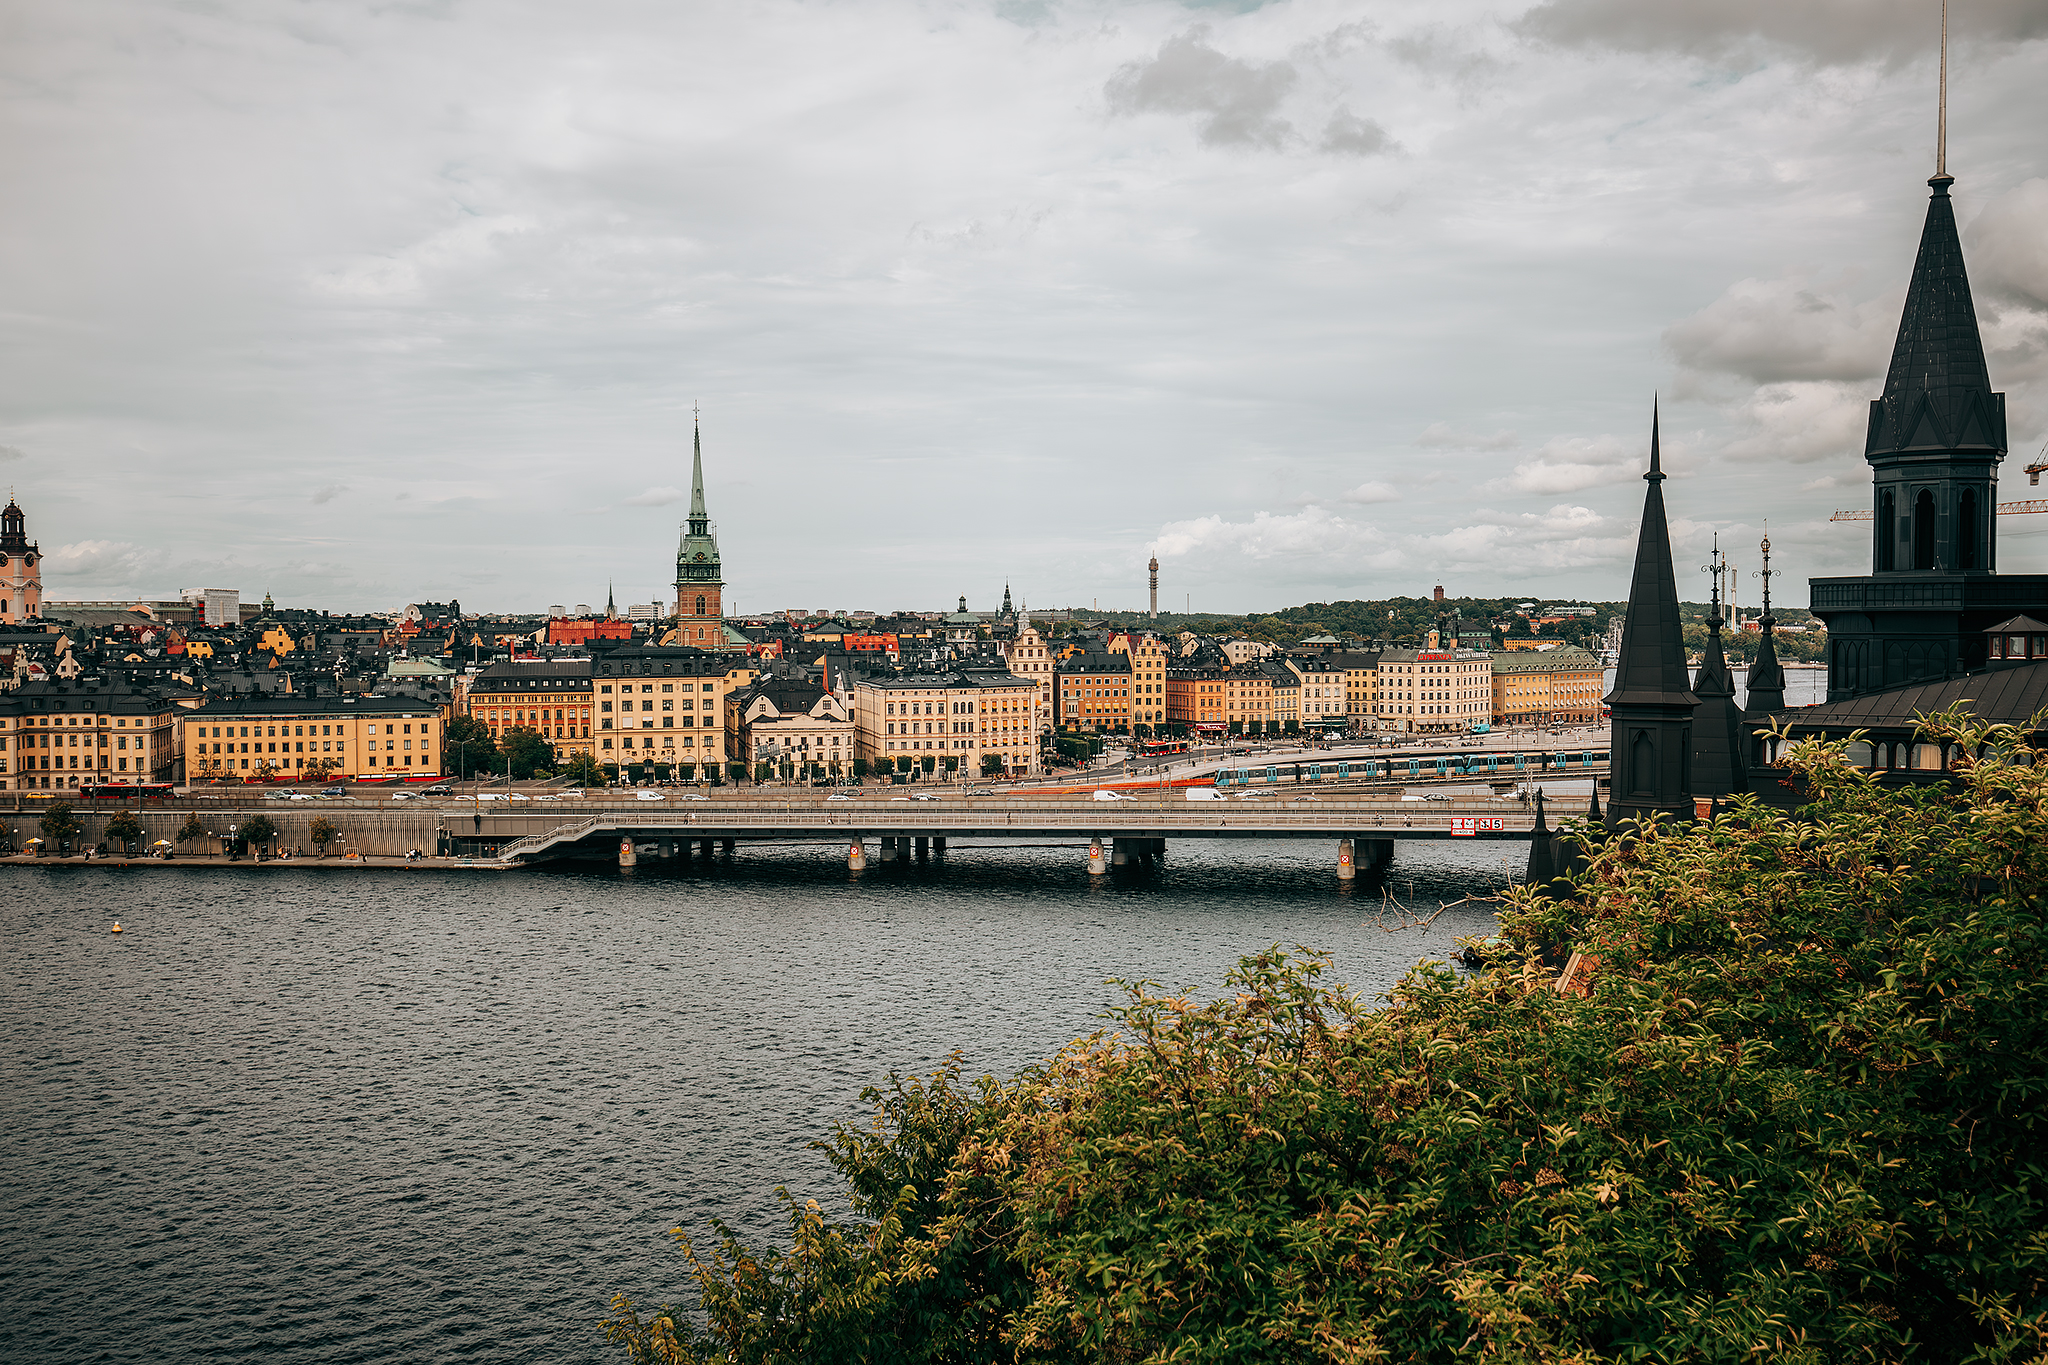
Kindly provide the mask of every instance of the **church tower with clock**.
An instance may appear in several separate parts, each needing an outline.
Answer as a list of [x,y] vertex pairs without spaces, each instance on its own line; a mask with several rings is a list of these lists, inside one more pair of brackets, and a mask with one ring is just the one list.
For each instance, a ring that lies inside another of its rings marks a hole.
[[705,499],[701,449],[701,428],[693,429],[693,473],[690,509],[677,556],[675,583],[676,593],[677,643],[704,649],[722,649],[726,646],[722,597],[724,582],[715,526],[709,518]]
[[12,497],[0,516],[0,597],[0,622],[10,626],[19,626],[40,615],[42,586],[39,575],[42,557],[39,546],[26,539],[24,514]]

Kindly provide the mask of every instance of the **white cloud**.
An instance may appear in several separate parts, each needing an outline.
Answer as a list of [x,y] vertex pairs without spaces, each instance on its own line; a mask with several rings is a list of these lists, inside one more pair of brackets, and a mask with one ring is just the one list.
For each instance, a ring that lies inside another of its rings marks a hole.
[[[1625,51],[1671,51],[1719,58],[1754,48],[1787,50],[1821,63],[1850,63],[1878,59],[1926,58],[1932,39],[1926,7],[1911,0],[1804,0],[1794,5],[1765,0],[1688,0],[1680,4],[1644,4],[1631,0],[1546,0],[1516,22],[1521,31],[1562,44],[1608,47]],[[2048,11],[2032,0],[1978,0],[1954,16],[1953,33],[1958,43],[2013,43],[2048,37]]]
[[1260,510],[1248,522],[1231,522],[1218,515],[1164,524],[1146,550],[1166,560],[1194,555],[1230,554],[1255,561],[1279,558],[1330,557],[1356,554],[1381,542],[1381,533],[1357,525],[1320,507],[1310,506],[1295,514],[1275,515]]
[[625,499],[623,505],[641,507],[657,507],[666,506],[682,500],[687,495],[679,488],[672,486],[652,486],[639,493]]
[[1992,199],[1966,230],[1965,240],[1974,291],[1981,294],[2013,296],[2038,308],[2048,309],[2048,234],[2042,227],[2048,220],[2048,179],[2035,177]]
[[1378,481],[1367,481],[1337,496],[1337,502],[1354,505],[1365,505],[1398,501],[1401,497],[1399,490],[1389,483]]
[[[1557,495],[1625,481],[1640,476],[1647,467],[1647,441],[1635,448],[1613,435],[1589,438],[1557,437],[1546,443],[1531,459],[1518,463],[1510,475],[1480,485],[1480,492],[1514,492],[1538,495]],[[1667,471],[1672,454],[1682,454],[1682,448],[1669,441],[1662,443]]]
[[324,505],[344,493],[348,491],[348,486],[343,484],[329,484],[316,491],[311,498],[311,502],[315,505]]

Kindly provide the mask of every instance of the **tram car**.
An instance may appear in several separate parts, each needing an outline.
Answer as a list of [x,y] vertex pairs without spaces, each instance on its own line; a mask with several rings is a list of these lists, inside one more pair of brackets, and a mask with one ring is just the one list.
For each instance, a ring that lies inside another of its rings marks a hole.
[[1269,784],[1356,780],[1417,780],[1567,774],[1605,767],[1609,757],[1607,749],[1591,749],[1582,751],[1534,752],[1473,751],[1362,758],[1217,770],[1216,785],[1233,787]]

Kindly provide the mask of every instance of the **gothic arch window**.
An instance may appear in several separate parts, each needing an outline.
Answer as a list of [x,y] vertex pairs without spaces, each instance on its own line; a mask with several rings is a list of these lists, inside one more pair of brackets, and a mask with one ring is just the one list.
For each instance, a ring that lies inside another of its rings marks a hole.
[[1976,489],[1964,489],[1959,504],[1957,568],[1962,569],[1978,569],[1978,502]]
[[1638,731],[1633,740],[1630,751],[1629,781],[1632,795],[1648,797],[1655,795],[1656,772],[1656,758],[1655,747],[1646,731]]
[[1932,569],[1935,561],[1935,508],[1932,491],[1922,490],[1915,499],[1912,523],[1913,551],[1913,567],[1917,570]]
[[1878,571],[1889,571],[1895,569],[1897,532],[1896,519],[1896,499],[1892,490],[1884,490],[1880,497],[1878,513],[1877,548]]

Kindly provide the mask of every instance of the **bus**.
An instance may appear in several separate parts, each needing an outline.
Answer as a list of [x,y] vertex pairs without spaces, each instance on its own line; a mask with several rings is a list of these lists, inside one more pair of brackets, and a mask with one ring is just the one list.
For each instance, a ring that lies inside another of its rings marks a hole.
[[1138,757],[1154,757],[1189,752],[1189,742],[1183,739],[1141,741],[1137,746]]
[[169,783],[137,783],[133,784],[101,784],[82,786],[78,789],[78,798],[87,801],[166,800],[174,794],[174,785]]

